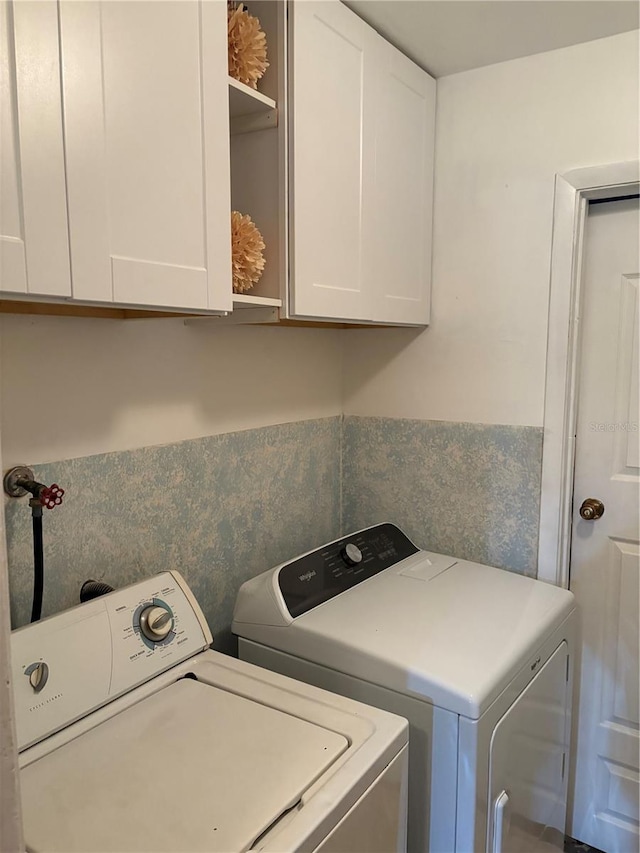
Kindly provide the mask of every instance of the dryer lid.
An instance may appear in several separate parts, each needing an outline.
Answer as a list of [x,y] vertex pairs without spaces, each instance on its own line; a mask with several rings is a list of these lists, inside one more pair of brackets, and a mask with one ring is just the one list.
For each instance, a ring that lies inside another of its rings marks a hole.
[[296,620],[286,633],[300,631],[295,638],[300,656],[315,660],[322,654],[324,664],[339,670],[348,669],[351,674],[474,719],[479,718],[551,633],[560,625],[574,607],[574,596],[566,590],[499,569],[460,560],[432,577],[430,570],[412,577],[398,567],[384,572]]
[[298,802],[304,793],[349,746],[346,738],[327,729],[221,689],[189,679],[181,679],[22,769],[21,775],[25,836],[29,849],[39,853],[53,851],[87,853],[111,851],[205,851],[209,853],[246,850],[285,811]]
[[[252,612],[264,612],[265,618],[252,624],[235,618],[233,630],[241,636],[326,667],[416,698],[476,720],[527,662],[531,655],[574,609],[574,596],[569,591],[500,569],[421,551],[295,618],[285,628],[277,618],[269,621],[274,595],[266,596],[267,584],[254,586],[257,596],[265,597],[252,603]],[[253,591],[248,581],[246,595]]]

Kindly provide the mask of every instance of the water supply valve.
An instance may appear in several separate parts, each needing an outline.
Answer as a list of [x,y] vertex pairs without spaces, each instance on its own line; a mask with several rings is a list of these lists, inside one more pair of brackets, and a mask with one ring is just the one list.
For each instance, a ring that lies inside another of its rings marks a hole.
[[25,466],[16,466],[8,471],[4,477],[3,483],[6,494],[12,497],[21,497],[31,493],[30,505],[34,508],[39,506],[52,509],[61,504],[65,491],[55,483],[50,486],[35,481],[33,470]]
[[64,490],[54,483],[49,487],[45,487],[41,490],[39,498],[45,508],[52,509],[61,504],[64,494]]

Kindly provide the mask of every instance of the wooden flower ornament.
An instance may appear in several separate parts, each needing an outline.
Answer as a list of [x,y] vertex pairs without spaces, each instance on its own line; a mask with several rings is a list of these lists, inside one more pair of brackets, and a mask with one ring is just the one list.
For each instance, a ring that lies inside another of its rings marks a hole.
[[261,29],[259,20],[245,9],[243,3],[229,2],[227,7],[228,11],[228,66],[230,76],[256,90],[257,82],[263,75],[268,67],[265,33]]
[[232,278],[233,290],[236,294],[248,291],[259,281],[265,266],[265,260],[263,254],[265,245],[261,234],[250,216],[233,211],[231,216],[232,234]]

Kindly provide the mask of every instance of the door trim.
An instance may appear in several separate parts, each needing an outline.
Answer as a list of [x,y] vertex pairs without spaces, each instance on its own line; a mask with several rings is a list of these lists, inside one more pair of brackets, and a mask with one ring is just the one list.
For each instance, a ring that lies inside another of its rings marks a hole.
[[556,175],[553,218],[549,309],[544,412],[542,478],[538,559],[538,578],[565,588],[569,587],[569,571],[577,406],[577,383],[579,368],[580,314],[582,295],[582,262],[588,201],[600,199],[614,199],[638,193],[640,189],[640,161],[628,162],[578,169]]

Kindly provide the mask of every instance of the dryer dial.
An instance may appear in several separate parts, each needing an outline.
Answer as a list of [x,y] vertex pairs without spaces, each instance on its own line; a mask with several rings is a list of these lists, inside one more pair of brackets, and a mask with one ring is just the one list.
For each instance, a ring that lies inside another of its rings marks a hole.
[[354,566],[363,561],[363,555],[359,547],[353,543],[349,542],[345,546],[341,551],[340,555],[347,566]]

